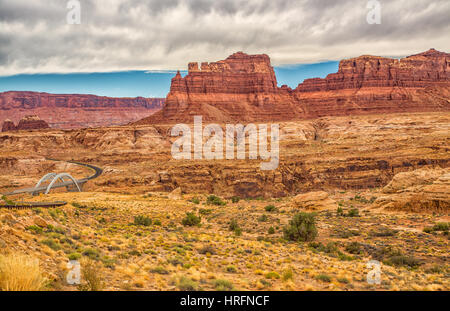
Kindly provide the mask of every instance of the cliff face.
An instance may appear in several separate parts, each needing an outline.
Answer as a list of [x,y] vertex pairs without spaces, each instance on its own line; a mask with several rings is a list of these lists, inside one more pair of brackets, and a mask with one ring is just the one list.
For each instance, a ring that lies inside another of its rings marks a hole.
[[16,123],[23,117],[30,114],[37,115],[48,121],[53,128],[72,128],[95,127],[124,124],[141,119],[163,107],[164,99],[158,98],[145,98],[141,97],[133,98],[117,98],[103,97],[91,95],[65,95],[30,92],[5,92],[0,94],[0,122],[9,119]]
[[171,90],[166,99],[166,105],[161,111],[136,123],[138,124],[185,122],[192,122],[194,115],[202,115],[204,120],[221,122],[232,121],[280,121],[330,116],[377,113],[435,111],[450,111],[450,54],[432,49],[426,52],[401,59],[394,59],[372,56],[362,56],[341,61],[338,72],[329,75],[324,79],[307,79],[294,90],[286,86],[279,87],[268,55],[249,55],[239,52],[232,55],[225,60],[212,63],[192,63],[188,64],[189,74],[184,78],[178,73],[172,80]]
[[288,89],[277,88],[277,82],[273,68],[267,55],[249,55],[239,52],[232,55],[225,60],[211,63],[190,63],[188,67],[189,71],[187,76],[183,78],[179,73],[172,79],[171,89],[167,97],[163,110],[137,124],[144,124],[148,122],[172,122],[187,121],[191,122],[194,115],[202,115],[205,121],[219,121],[223,122],[237,120],[250,121],[274,118],[285,118],[286,111],[290,111],[290,114],[300,117],[303,113],[302,109],[291,95]]
[[46,129],[50,128],[50,127],[47,122],[46,122],[35,115],[28,115],[30,116],[26,116],[20,120],[17,126],[10,120],[5,120],[2,127],[2,132],[12,131],[27,130],[33,130]]

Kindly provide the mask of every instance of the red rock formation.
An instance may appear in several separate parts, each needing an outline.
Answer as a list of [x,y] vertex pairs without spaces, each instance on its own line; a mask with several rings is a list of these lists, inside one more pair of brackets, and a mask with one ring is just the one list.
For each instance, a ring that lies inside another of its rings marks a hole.
[[10,120],[5,120],[2,127],[2,132],[10,131],[27,130],[34,130],[45,129],[50,128],[50,127],[47,122],[46,122],[35,115],[28,115],[30,116],[26,116],[20,120],[17,126],[15,126],[13,122]]
[[53,128],[72,128],[95,127],[124,124],[141,119],[158,110],[163,106],[164,99],[156,98],[145,98],[141,97],[133,98],[118,98],[102,97],[91,95],[65,95],[30,92],[5,92],[0,94],[0,122],[10,119],[16,123],[23,117],[30,114],[37,115],[48,121]]
[[166,99],[166,104],[161,111],[135,124],[187,122],[192,122],[194,115],[202,115],[204,120],[221,122],[232,121],[242,122],[259,120],[276,121],[343,115],[379,113],[432,111],[450,111],[450,54],[432,49],[426,52],[401,59],[394,59],[372,56],[362,56],[341,61],[338,72],[329,75],[324,79],[307,79],[294,90],[286,86],[278,87],[274,72],[267,55],[249,55],[239,52],[232,55],[225,60],[213,63],[202,63],[200,69],[197,63],[189,63],[189,74],[184,78],[178,73],[172,80],[171,90]]
[[6,119],[3,124],[2,127],[2,132],[13,131],[17,130],[16,129],[16,127],[14,123],[15,122],[10,121],[12,120]]
[[290,112],[291,116],[300,117],[303,113],[302,109],[290,94],[290,90],[278,88],[274,70],[267,55],[249,55],[239,52],[232,55],[225,60],[211,63],[202,63],[200,69],[197,63],[188,64],[189,74],[184,78],[178,73],[172,80],[171,88],[166,100],[163,110],[137,124],[144,124],[148,122],[172,122],[187,121],[192,122],[193,115],[202,115],[205,121],[228,121],[239,120],[246,121],[261,120],[271,118],[284,118],[286,111]]

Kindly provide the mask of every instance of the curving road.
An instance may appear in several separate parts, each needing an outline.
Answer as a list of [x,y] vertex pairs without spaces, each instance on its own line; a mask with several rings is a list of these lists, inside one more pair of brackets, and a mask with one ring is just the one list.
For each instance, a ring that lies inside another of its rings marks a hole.
[[[80,179],[76,179],[77,184],[81,187],[88,181],[94,179],[98,177],[103,173],[103,169],[90,164],[87,164],[75,161],[65,161],[66,162],[75,164],[89,168],[95,171],[94,175],[84,178]],[[7,196],[20,194],[25,193],[30,193],[35,194],[45,192],[47,189],[47,185],[46,185],[35,188],[31,188],[19,189],[9,193],[3,194]],[[74,186],[73,182],[71,181],[66,181],[55,183],[51,188],[58,188]],[[47,158],[47,160],[56,161],[64,161],[60,160],[55,159]]]

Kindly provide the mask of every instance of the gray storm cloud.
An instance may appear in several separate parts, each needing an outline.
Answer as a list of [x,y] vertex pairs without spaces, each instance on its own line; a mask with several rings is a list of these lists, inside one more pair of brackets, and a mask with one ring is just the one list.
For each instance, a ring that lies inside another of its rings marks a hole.
[[403,56],[423,51],[432,47],[440,50],[449,51],[450,15],[450,0],[380,0],[382,12],[382,24],[370,25],[366,22],[368,0],[157,0],[143,1],[133,0],[81,0],[81,25],[70,25],[66,23],[67,0],[0,0],[0,75],[47,72],[84,72],[140,69],[144,70],[185,69],[188,61],[214,61],[240,50],[250,53],[268,53],[276,65],[334,60],[366,54],[389,56]]

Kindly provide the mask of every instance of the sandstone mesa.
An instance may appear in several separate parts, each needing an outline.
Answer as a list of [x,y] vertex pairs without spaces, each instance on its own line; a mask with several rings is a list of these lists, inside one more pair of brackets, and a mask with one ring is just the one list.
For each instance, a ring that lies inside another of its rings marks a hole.
[[188,63],[188,75],[183,78],[179,72],[172,80],[171,87],[162,110],[149,117],[135,123],[139,125],[165,123],[192,122],[193,116],[202,115],[205,121],[227,122],[264,121],[281,121],[307,119],[329,116],[337,116],[405,112],[450,111],[450,54],[432,49],[426,52],[400,59],[393,59],[367,55],[340,61],[338,73],[330,74],[324,79],[318,78],[306,80],[293,90],[285,85],[278,87],[274,70],[267,55],[248,55],[242,52],[238,52],[221,61],[209,63]]

